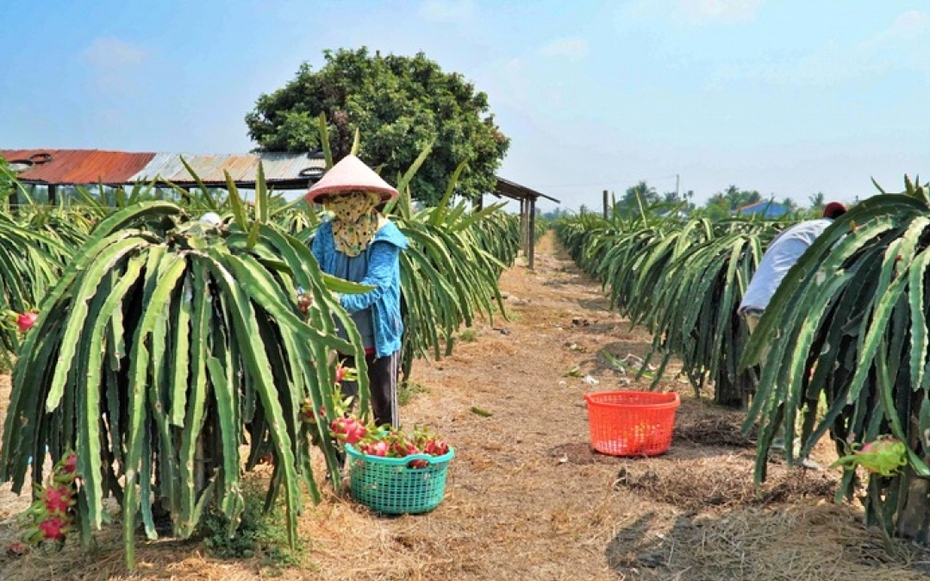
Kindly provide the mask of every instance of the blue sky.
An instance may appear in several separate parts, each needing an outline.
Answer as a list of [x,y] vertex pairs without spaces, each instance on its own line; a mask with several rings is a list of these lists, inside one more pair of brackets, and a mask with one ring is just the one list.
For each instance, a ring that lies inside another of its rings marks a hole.
[[487,95],[498,125],[513,141],[498,174],[561,200],[564,208],[599,208],[603,189],[621,193],[642,179],[660,191],[693,190],[698,203],[731,184],[806,205],[811,193],[846,201],[873,196],[872,178],[888,190],[901,190],[904,175],[930,174],[930,1],[860,0],[633,0],[622,1],[348,0],[257,0],[129,2],[56,1],[19,4],[0,24],[0,52],[5,56],[0,78],[0,148],[80,148],[201,153],[243,153],[253,148],[243,119],[258,97],[286,84],[304,61],[319,69],[324,49],[368,47],[386,53],[412,55],[421,51],[447,71],[459,72]]

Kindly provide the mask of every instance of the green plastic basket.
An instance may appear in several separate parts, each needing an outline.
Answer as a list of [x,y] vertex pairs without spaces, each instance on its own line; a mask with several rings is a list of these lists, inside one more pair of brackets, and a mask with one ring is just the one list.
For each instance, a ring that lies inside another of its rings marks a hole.
[[[367,455],[360,452],[350,444],[346,444],[345,449],[349,457],[349,475],[351,495],[358,502],[376,511],[389,514],[408,514],[428,512],[438,506],[443,499],[448,466],[454,455],[454,450],[450,449],[448,453],[441,456],[433,456],[425,454],[416,454],[401,458],[389,458]],[[407,465],[414,460],[425,460],[428,465],[422,468],[412,468]]]

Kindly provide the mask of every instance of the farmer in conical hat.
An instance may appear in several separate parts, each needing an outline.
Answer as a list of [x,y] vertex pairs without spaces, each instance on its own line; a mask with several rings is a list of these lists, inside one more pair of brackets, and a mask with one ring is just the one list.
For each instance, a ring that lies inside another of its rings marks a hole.
[[[401,298],[399,254],[409,243],[397,226],[378,211],[378,206],[398,196],[397,191],[354,155],[348,155],[332,167],[305,195],[307,202],[321,204],[333,215],[332,220],[324,219],[312,241],[311,249],[323,272],[346,280],[376,287],[365,294],[345,294],[337,296],[341,305],[352,317],[362,338],[365,349],[371,396],[371,407],[375,422],[380,425],[399,426],[397,398],[397,384],[403,328],[400,305]],[[343,381],[343,397],[357,395],[357,383]],[[347,356],[344,366],[355,367],[355,361]],[[341,336],[346,337],[345,329],[339,329]]]

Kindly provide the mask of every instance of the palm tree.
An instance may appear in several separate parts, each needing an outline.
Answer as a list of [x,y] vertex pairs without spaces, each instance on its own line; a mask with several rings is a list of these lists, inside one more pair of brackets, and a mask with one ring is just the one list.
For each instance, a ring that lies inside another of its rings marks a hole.
[[813,216],[820,216],[826,203],[824,194],[822,192],[818,192],[809,196],[809,204],[810,202],[809,213]]
[[643,210],[659,202],[660,198],[654,187],[648,185],[646,181],[640,181],[634,186],[627,189],[624,195],[617,204],[618,210],[623,217],[627,218],[640,215]]
[[789,214],[797,211],[798,209],[796,202],[790,197],[786,197],[781,201],[781,205],[784,206]]

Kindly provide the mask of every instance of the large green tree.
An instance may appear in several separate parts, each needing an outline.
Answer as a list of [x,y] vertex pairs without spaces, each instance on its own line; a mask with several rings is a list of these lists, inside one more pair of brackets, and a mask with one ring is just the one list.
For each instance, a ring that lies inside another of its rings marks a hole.
[[457,183],[457,194],[472,199],[493,190],[496,184],[495,173],[509,146],[509,140],[496,125],[485,93],[479,92],[458,73],[446,73],[421,52],[413,57],[373,54],[363,47],[356,50],[324,51],[326,64],[316,73],[307,62],[301,65],[295,78],[282,88],[259,97],[253,110],[246,115],[249,134],[262,151],[311,151],[321,148],[317,119],[322,112],[327,120],[334,158],[338,159],[350,152],[356,129],[362,137],[359,156],[372,166],[382,168],[381,175],[394,184],[397,176],[408,169],[425,147],[432,145],[432,151],[411,181],[411,191],[414,198],[432,206],[441,199],[450,176],[461,162],[467,162],[466,168]]

